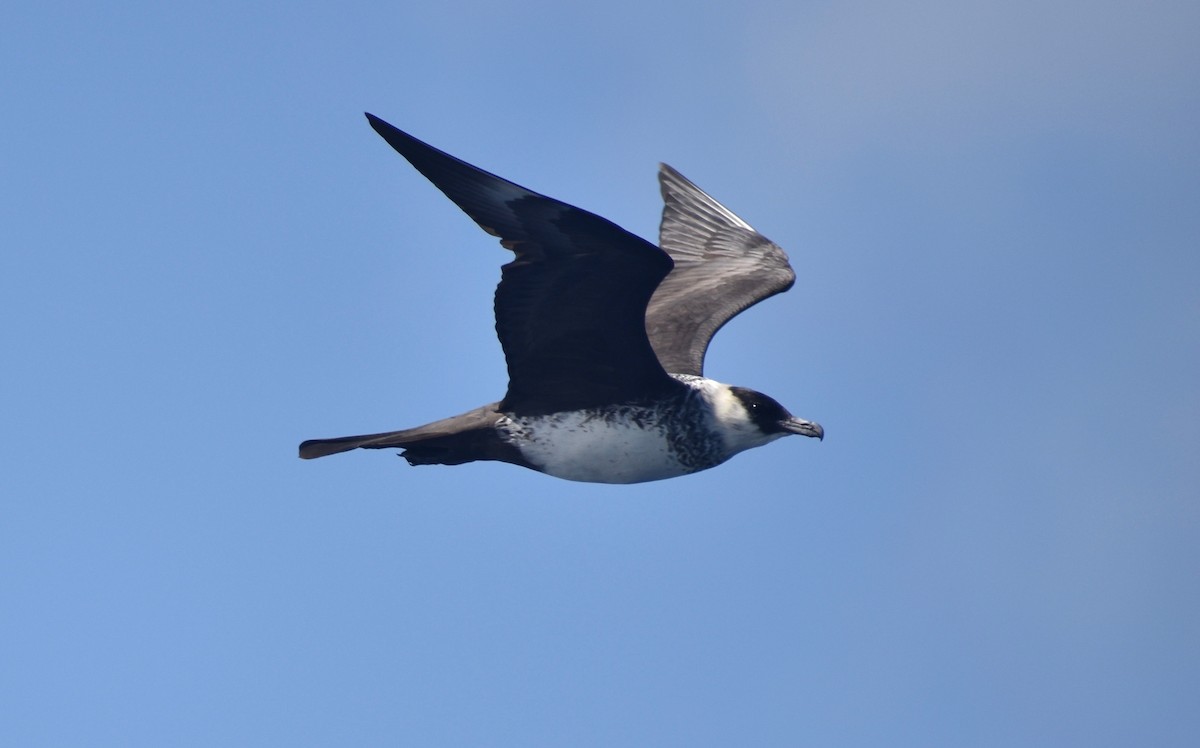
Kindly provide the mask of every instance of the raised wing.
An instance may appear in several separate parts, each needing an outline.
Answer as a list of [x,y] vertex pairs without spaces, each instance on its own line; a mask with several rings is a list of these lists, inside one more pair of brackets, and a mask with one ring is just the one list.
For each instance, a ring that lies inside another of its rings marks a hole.
[[660,163],[659,180],[664,203],[659,245],[674,259],[674,269],[657,288],[647,309],[646,328],[652,345],[663,367],[669,372],[702,376],[705,353],[712,337],[728,320],[761,300],[789,289],[796,279],[785,252],[668,165]]
[[368,113],[371,126],[396,150],[488,233],[501,238],[501,244],[515,253],[515,259],[504,266],[495,298],[496,330],[506,356],[510,383],[499,409],[526,414],[541,414],[636,400],[674,390],[679,385],[664,372],[649,342],[645,325],[645,309],[655,289],[672,268],[671,259],[660,249],[599,216],[521,187],[431,147]]

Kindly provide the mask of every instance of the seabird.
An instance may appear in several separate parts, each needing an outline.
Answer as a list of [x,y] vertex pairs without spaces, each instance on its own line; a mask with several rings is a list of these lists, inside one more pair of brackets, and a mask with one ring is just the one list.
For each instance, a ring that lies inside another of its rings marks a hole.
[[660,165],[659,178],[664,204],[658,247],[595,214],[526,189],[438,150],[368,113],[370,126],[483,229],[516,255],[503,268],[494,303],[497,333],[506,357],[510,383],[502,400],[450,418],[414,428],[384,433],[305,441],[299,448],[300,457],[309,459],[359,448],[400,448],[410,465],[457,465],[483,459],[507,462],[568,480],[608,483],[634,483],[675,477],[714,467],[740,452],[792,434],[824,438],[820,424],[792,416],[776,399],[750,389],[723,384],[703,376],[704,356],[712,336],[732,317],[763,299],[790,289],[796,278],[784,251],[665,163]]

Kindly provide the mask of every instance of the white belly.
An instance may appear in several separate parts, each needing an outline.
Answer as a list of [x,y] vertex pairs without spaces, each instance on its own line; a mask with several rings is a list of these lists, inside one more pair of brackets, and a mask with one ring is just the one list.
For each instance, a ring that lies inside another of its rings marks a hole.
[[509,433],[525,458],[543,472],[567,480],[608,483],[636,483],[680,476],[716,464],[690,465],[681,460],[667,433],[646,411],[640,409],[621,417],[604,418],[583,412],[571,412],[539,417],[509,417],[501,422],[500,427]]

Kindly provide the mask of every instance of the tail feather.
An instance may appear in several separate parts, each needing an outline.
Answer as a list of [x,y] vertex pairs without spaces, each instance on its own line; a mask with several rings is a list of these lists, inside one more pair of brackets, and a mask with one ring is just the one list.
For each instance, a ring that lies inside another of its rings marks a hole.
[[414,429],[367,435],[351,436],[327,439],[318,439],[308,440],[302,443],[299,448],[299,456],[303,459],[312,459],[348,451],[358,448],[373,448],[404,447],[411,439],[411,435]]
[[463,414],[415,428],[381,433],[304,441],[299,448],[299,456],[303,459],[311,459],[358,449],[402,448],[406,450],[403,455],[411,465],[432,464],[454,465],[477,460],[498,460],[527,466],[519,451],[500,437],[495,427],[501,415],[496,402]]

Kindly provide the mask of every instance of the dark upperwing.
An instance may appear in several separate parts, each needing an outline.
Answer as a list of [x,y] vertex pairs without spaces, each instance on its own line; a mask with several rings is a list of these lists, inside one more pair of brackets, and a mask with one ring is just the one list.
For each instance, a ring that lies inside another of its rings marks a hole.
[[431,147],[368,113],[371,126],[396,150],[488,233],[498,237],[517,256],[504,266],[495,297],[496,330],[506,356],[510,382],[499,409],[524,414],[542,414],[643,399],[675,391],[680,385],[666,374],[648,340],[645,323],[646,307],[655,289],[672,268],[671,258],[657,247],[599,216],[521,187]]

